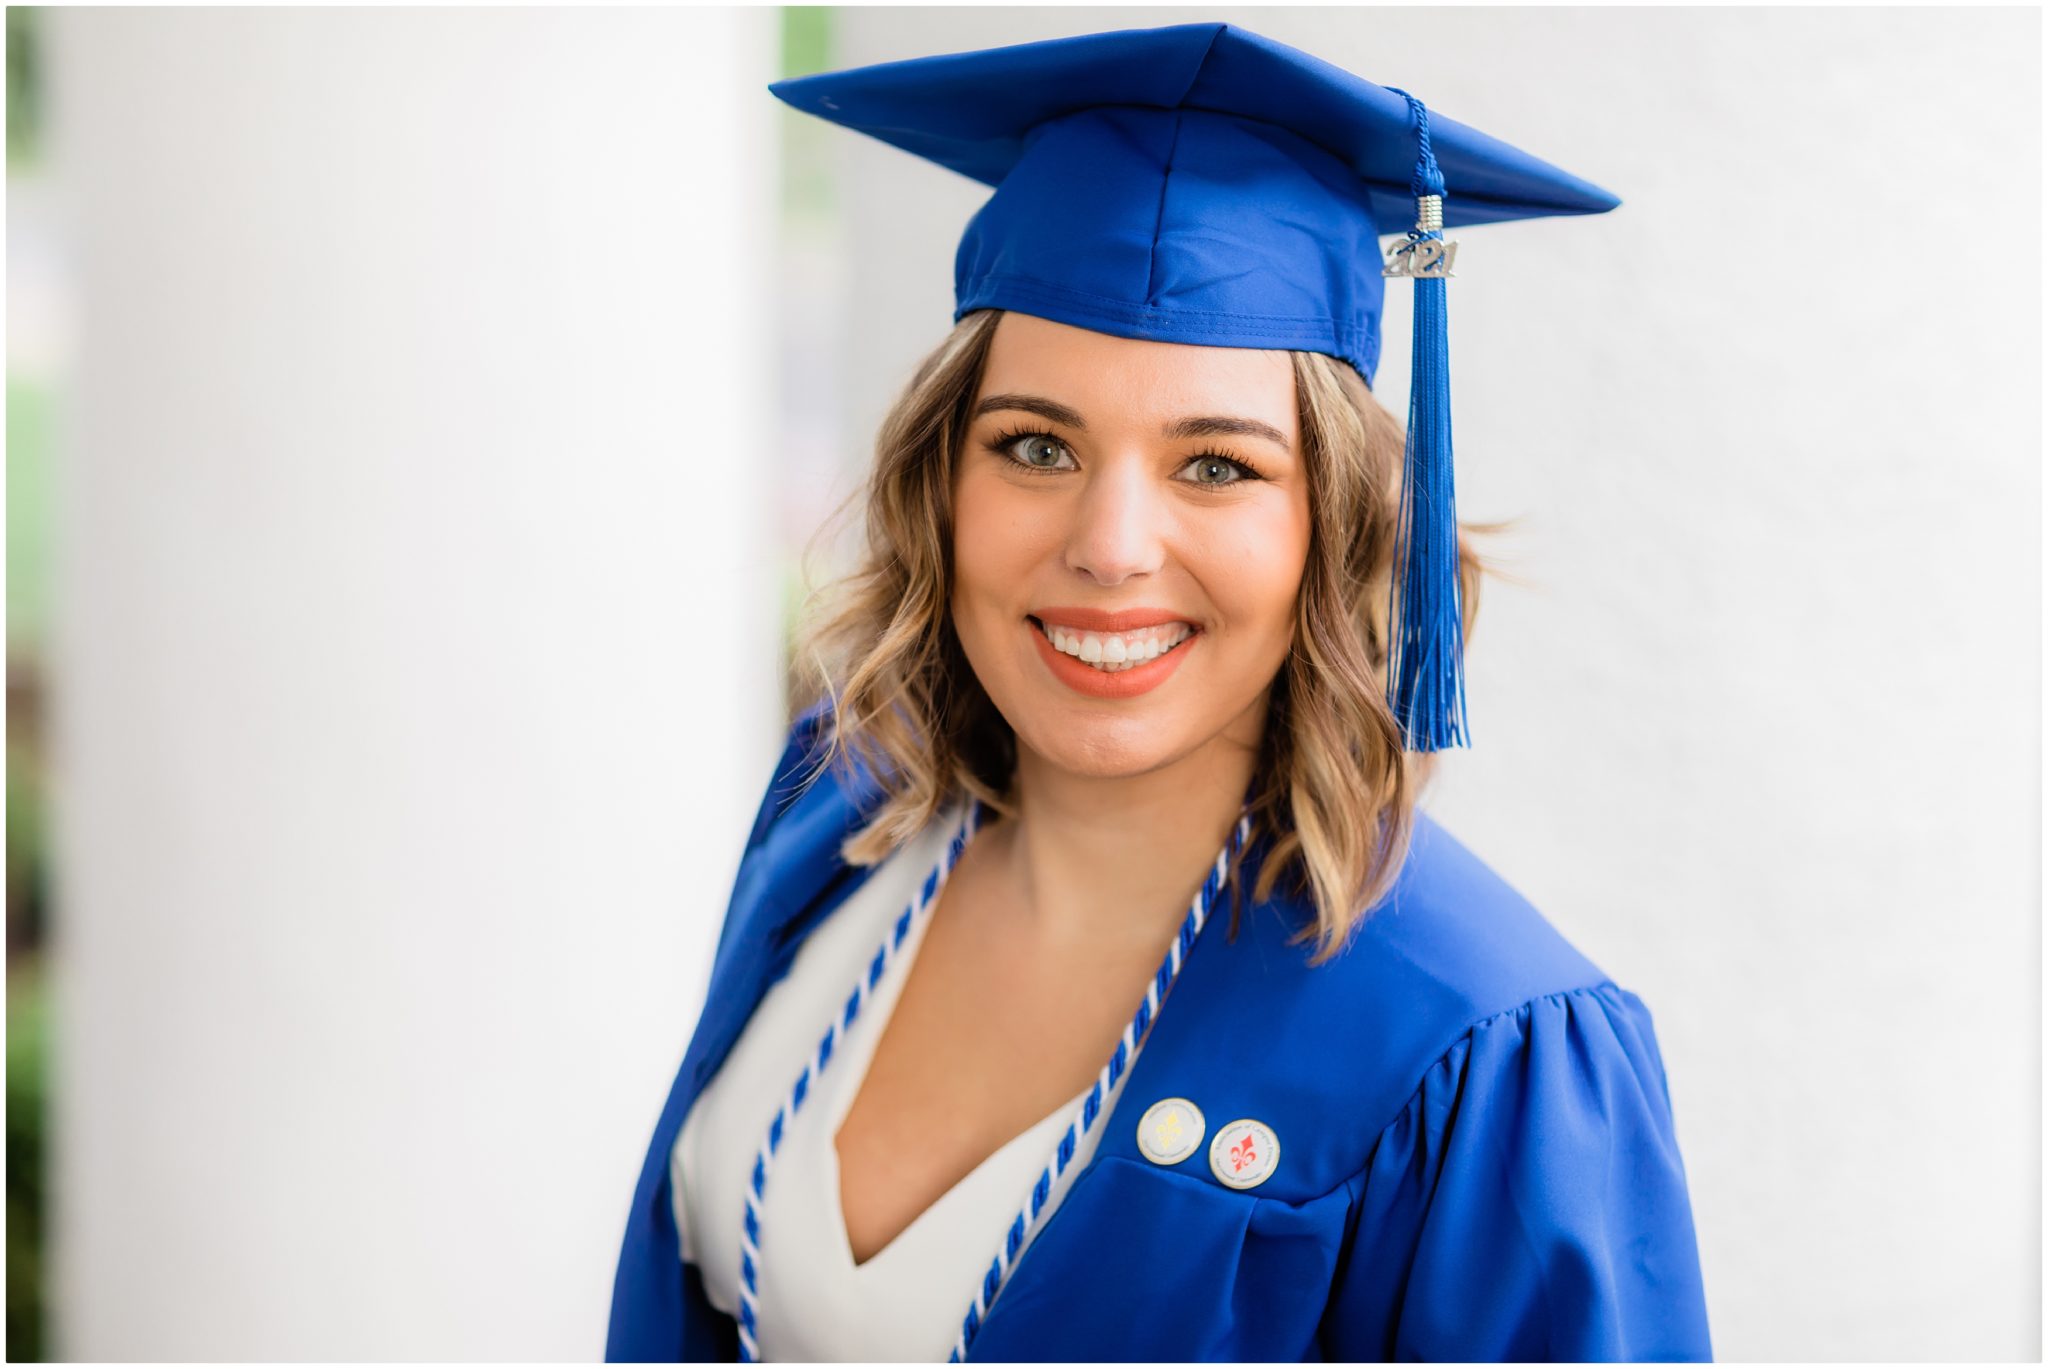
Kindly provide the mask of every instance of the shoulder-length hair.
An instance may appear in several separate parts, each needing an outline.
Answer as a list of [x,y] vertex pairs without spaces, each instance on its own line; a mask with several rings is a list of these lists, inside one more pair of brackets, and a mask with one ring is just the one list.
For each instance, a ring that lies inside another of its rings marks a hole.
[[[1283,876],[1313,902],[1316,918],[1288,943],[1320,938],[1310,964],[1326,963],[1393,884],[1408,853],[1416,799],[1435,767],[1432,753],[1404,753],[1401,731],[1384,696],[1388,603],[1403,473],[1404,431],[1349,364],[1318,353],[1291,352],[1312,524],[1290,653],[1274,679],[1252,787],[1253,834],[1271,840],[1252,897],[1263,902]],[[1015,737],[972,671],[950,621],[953,478],[1000,310],[969,313],[921,364],[880,425],[872,468],[850,501],[865,509],[865,542],[852,571],[826,589],[836,601],[801,627],[792,664],[798,700],[828,697],[826,737],[811,779],[836,761],[863,763],[883,794],[865,826],[845,839],[841,856],[857,866],[878,863],[964,794],[1014,817],[1006,796],[1015,765]],[[1484,565],[1464,534],[1502,526],[1462,523],[1458,542],[1463,636],[1469,643]]]

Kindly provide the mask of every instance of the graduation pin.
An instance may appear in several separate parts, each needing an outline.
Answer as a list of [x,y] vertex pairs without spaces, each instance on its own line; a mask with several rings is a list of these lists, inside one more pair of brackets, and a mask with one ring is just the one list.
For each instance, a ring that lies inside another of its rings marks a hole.
[[1248,1189],[1263,1183],[1273,1172],[1279,1157],[1279,1144],[1273,1130],[1255,1119],[1243,1118],[1231,1122],[1218,1131],[1210,1145],[1209,1160],[1212,1172],[1224,1185],[1237,1189]]
[[1161,1165],[1177,1164],[1195,1152],[1205,1133],[1205,1120],[1199,1108],[1186,1098],[1170,1097],[1157,1101],[1145,1111],[1138,1125],[1137,1139],[1140,1151],[1148,1160]]

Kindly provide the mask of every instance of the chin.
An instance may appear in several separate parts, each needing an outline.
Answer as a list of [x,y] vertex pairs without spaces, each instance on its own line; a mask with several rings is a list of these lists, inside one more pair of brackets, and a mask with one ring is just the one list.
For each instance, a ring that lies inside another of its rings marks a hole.
[[1174,760],[1183,750],[1179,743],[1184,727],[1159,717],[1108,716],[1084,708],[1058,711],[1066,716],[1051,716],[1055,710],[1040,711],[1020,727],[1013,723],[1020,745],[1027,746],[1049,764],[1063,771],[1093,778],[1115,778],[1145,774]]

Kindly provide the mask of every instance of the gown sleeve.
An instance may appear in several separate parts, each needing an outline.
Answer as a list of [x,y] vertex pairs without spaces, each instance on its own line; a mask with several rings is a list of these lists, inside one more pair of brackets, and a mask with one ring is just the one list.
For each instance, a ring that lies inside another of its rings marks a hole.
[[1356,1227],[1348,1233],[1322,1328],[1321,1349],[1332,1360],[1523,1361],[1710,1360],[1711,1352],[1694,1228],[1662,1060],[1647,1009],[1632,993],[1609,983],[1543,996],[1473,1025],[1434,1063],[1405,1107],[1382,1134],[1358,1177]]

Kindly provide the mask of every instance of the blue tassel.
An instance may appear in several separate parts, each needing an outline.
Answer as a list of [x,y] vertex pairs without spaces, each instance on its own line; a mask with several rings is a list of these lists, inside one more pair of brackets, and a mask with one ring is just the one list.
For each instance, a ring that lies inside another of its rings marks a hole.
[[1397,563],[1389,600],[1388,701],[1410,751],[1429,752],[1470,743],[1462,665],[1462,607],[1458,568],[1445,286],[1456,245],[1443,243],[1441,204],[1445,186],[1431,148],[1426,107],[1404,91],[1395,91],[1407,99],[1418,129],[1419,157],[1411,188],[1418,201],[1418,225],[1392,253],[1384,274],[1414,279],[1412,380],[1396,552]]

